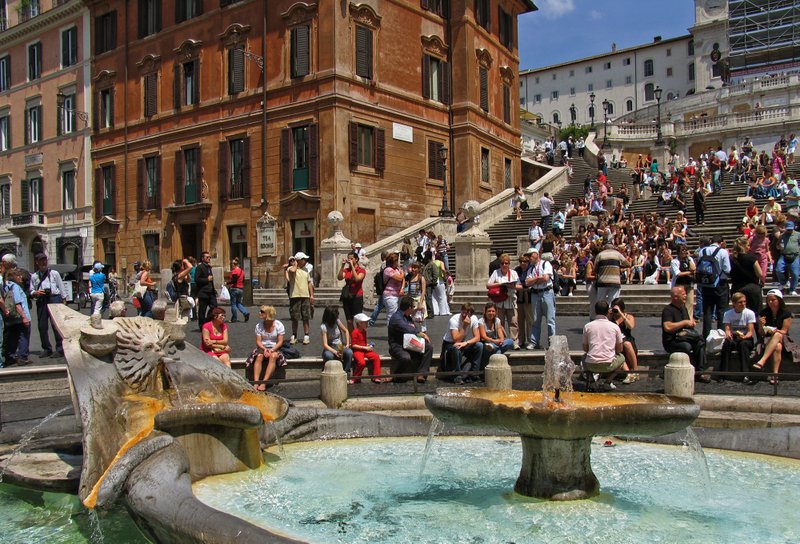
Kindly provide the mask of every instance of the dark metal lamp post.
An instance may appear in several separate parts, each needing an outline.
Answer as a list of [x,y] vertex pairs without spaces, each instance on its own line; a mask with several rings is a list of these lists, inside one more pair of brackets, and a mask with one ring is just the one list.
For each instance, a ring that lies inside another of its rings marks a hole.
[[657,134],[655,144],[658,145],[663,145],[664,143],[661,124],[660,99],[661,100],[663,90],[659,87],[654,88],[654,95],[657,101]]
[[453,217],[453,212],[449,209],[447,201],[447,172],[446,165],[448,150],[448,148],[444,146],[439,146],[439,155],[442,165],[443,182],[442,197],[442,205],[438,215],[441,217]]
[[575,126],[576,120],[576,107],[574,103],[572,103],[569,109],[571,118],[571,124]]
[[71,114],[82,120],[88,128],[89,119],[89,115],[87,112],[79,111],[75,109],[65,107],[65,104],[67,96],[63,93],[59,91],[56,96],[57,102],[57,108],[63,112]]
[[590,129],[593,130],[595,129],[595,121],[594,123],[595,114],[594,103],[596,95],[592,92],[589,96],[590,100],[590,107],[589,111],[591,120],[591,124]]
[[611,146],[608,141],[607,126],[607,122],[608,118],[607,117],[609,105],[609,102],[606,98],[602,103],[603,110],[604,116],[604,140],[602,146],[604,148],[610,148]]

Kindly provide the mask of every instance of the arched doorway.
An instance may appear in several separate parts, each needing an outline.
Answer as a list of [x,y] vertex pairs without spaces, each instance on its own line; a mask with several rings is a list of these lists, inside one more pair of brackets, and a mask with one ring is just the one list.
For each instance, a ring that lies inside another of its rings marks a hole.
[[30,247],[30,251],[32,260],[37,254],[45,252],[45,245],[43,241],[40,236],[36,236],[31,242]]

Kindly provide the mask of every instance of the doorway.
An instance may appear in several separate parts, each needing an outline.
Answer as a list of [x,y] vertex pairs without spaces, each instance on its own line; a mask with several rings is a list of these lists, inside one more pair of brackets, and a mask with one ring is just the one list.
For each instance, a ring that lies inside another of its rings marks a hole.
[[202,224],[182,224],[180,228],[181,248],[184,254],[178,257],[182,258],[192,256],[199,259],[202,249]]
[[238,258],[239,262],[243,263],[245,258],[248,257],[247,236],[246,226],[228,226],[229,252],[229,260],[233,260],[234,258]]
[[314,219],[300,219],[292,221],[292,248],[293,254],[302,251],[310,257],[309,261],[314,265],[315,255],[315,239],[314,235],[315,229],[315,223]]

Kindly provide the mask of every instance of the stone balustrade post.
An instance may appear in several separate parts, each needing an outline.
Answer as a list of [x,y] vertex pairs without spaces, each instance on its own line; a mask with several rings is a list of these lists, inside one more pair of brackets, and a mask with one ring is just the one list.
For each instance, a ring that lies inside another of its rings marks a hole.
[[665,366],[664,375],[665,394],[672,395],[683,397],[694,397],[695,370],[690,362],[689,355],[684,353],[672,353],[669,358],[669,363]]
[[328,213],[327,220],[332,229],[330,237],[322,240],[320,244],[320,261],[319,265],[320,277],[320,288],[330,288],[339,287],[341,284],[337,278],[341,262],[351,250],[351,241],[343,235],[341,228],[344,219],[342,214],[335,210]]
[[333,409],[338,409],[347,398],[348,375],[343,369],[341,361],[337,360],[330,360],[325,363],[324,369],[320,377],[320,398],[327,407]]
[[485,381],[487,389],[508,390],[512,390],[512,371],[507,358],[504,354],[493,354],[489,359],[489,363],[485,369]]

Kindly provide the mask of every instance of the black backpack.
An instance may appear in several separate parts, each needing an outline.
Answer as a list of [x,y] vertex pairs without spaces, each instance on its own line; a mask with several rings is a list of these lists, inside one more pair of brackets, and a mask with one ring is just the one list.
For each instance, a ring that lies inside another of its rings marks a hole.
[[384,268],[383,267],[375,274],[374,279],[374,283],[375,291],[378,296],[382,296],[385,288],[384,275],[383,277],[384,272]]
[[716,287],[719,282],[721,270],[715,257],[722,248],[718,247],[711,253],[705,252],[701,254],[700,258],[696,266],[695,277],[698,284],[702,287]]

